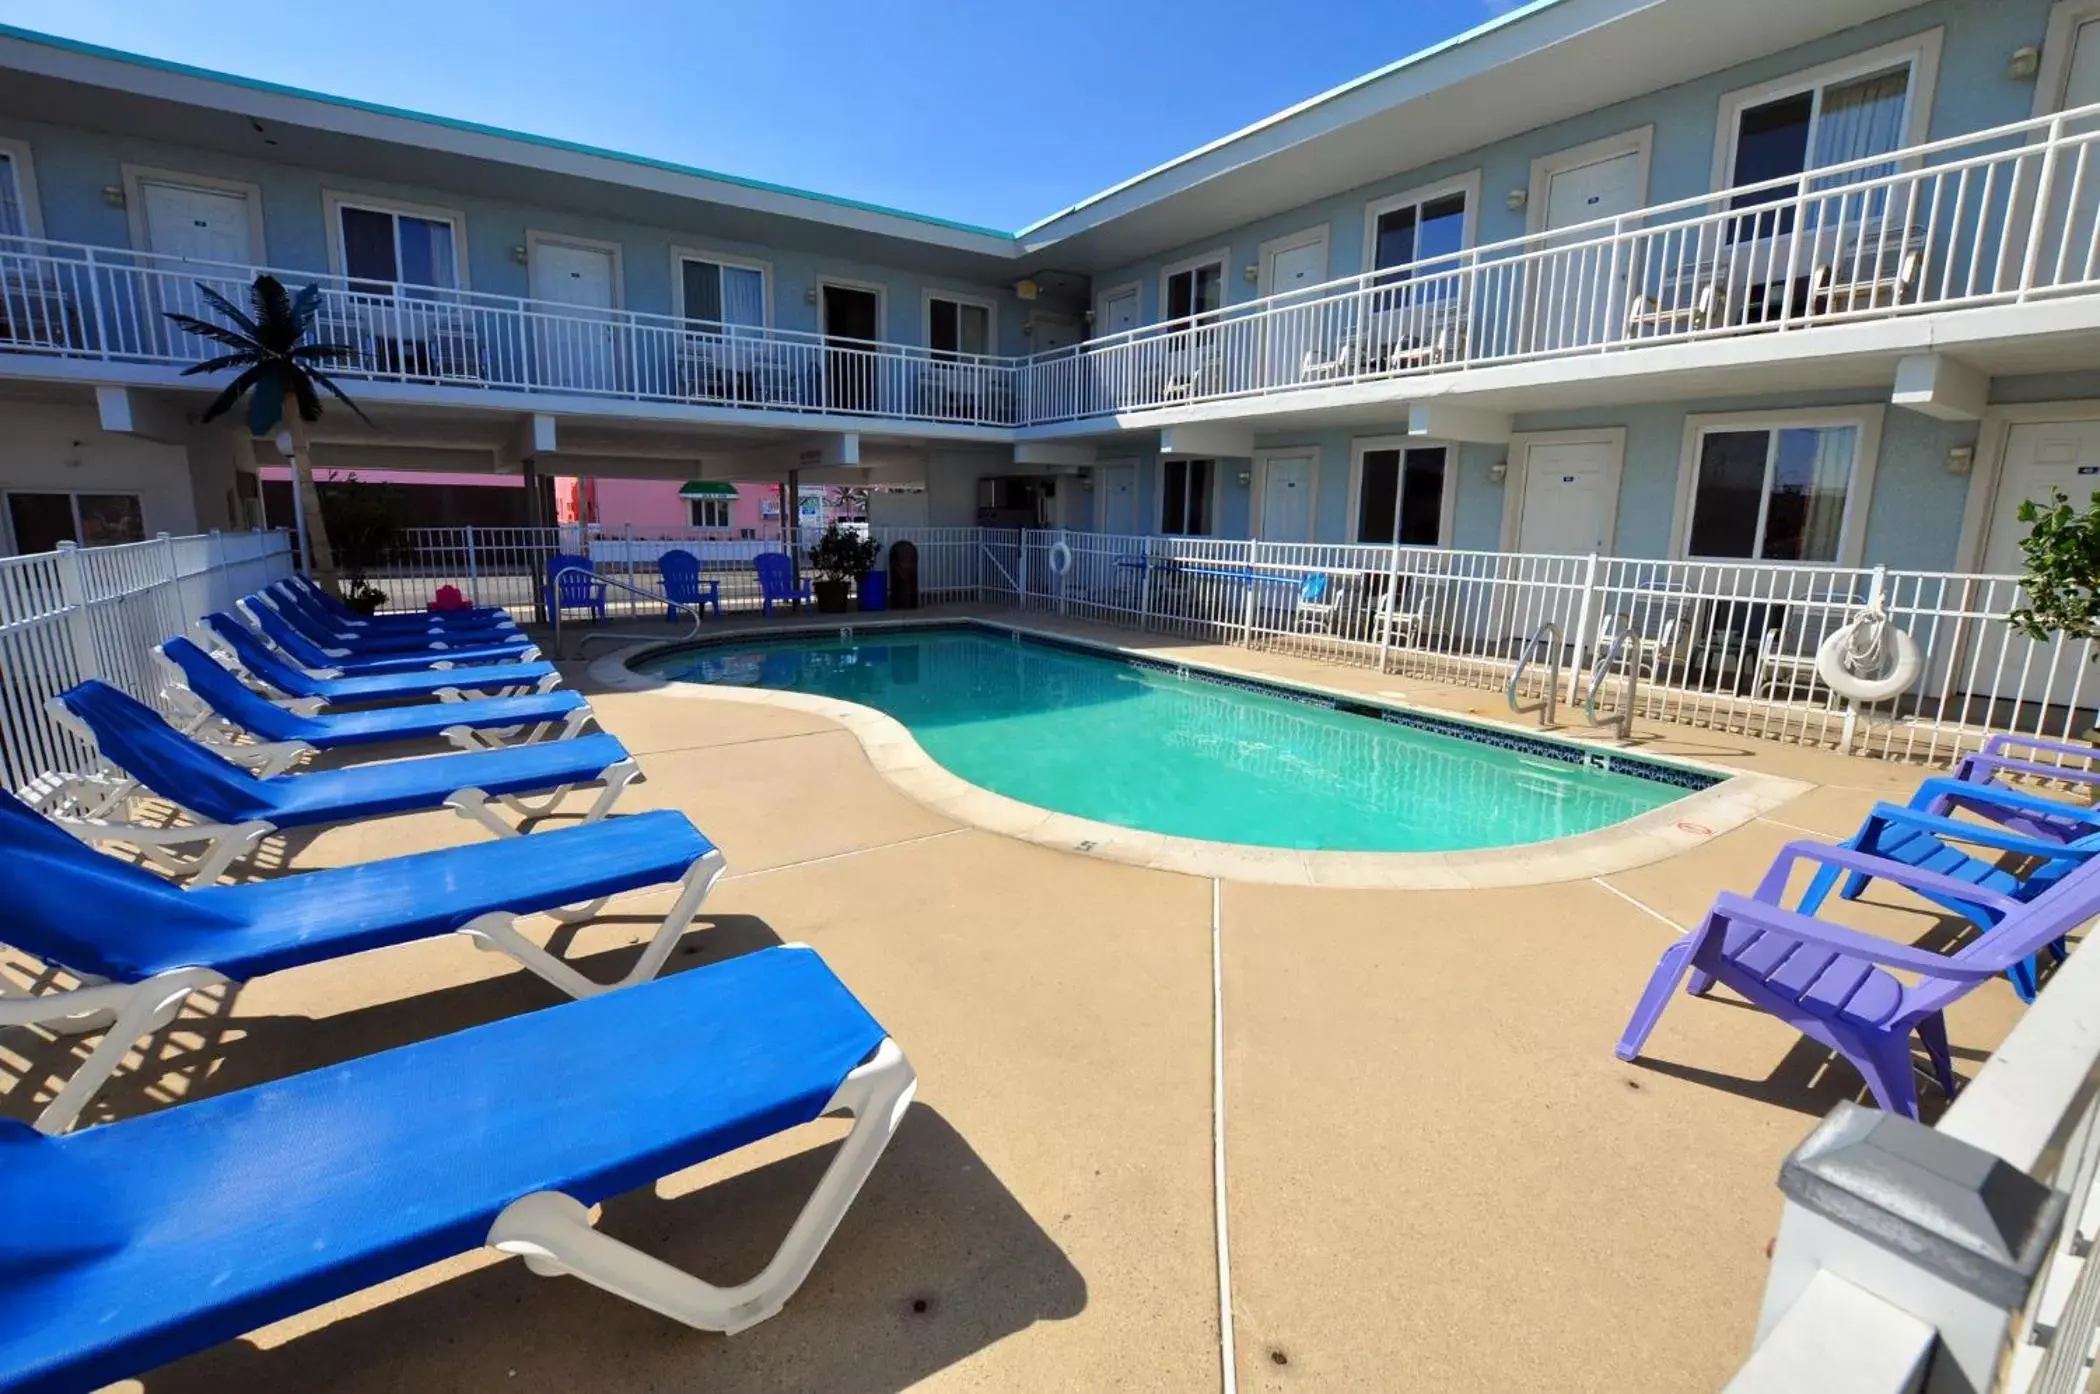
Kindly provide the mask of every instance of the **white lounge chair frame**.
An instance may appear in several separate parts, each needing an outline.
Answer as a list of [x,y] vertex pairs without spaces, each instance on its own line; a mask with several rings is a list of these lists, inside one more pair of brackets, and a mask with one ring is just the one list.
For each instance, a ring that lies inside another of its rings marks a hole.
[[[47,1134],[59,1134],[71,1127],[136,1044],[170,1023],[192,995],[232,981],[215,970],[185,966],[133,983],[118,983],[65,971],[81,983],[76,989],[23,993],[0,977],[0,1026],[36,1026],[68,1036],[103,1030],[103,1038],[39,1114],[33,1126]],[[629,971],[611,983],[586,977],[557,953],[526,938],[515,926],[527,915],[498,912],[483,913],[454,931],[483,949],[506,953],[519,965],[573,998],[584,998],[649,981],[658,976],[727,865],[720,849],[711,849],[692,864],[680,880],[672,906]],[[607,896],[577,906],[535,911],[565,925],[591,920],[613,897]]]
[[[320,696],[294,697],[282,692],[242,664],[238,653],[208,624],[199,619],[192,627],[192,636],[206,651],[227,664],[236,675],[252,689],[296,714],[313,715],[325,710],[330,703]],[[544,694],[560,686],[560,674],[551,671],[532,683],[522,682],[498,689],[476,688],[476,692],[492,692],[496,695]],[[277,657],[289,666],[317,680],[331,680],[346,676],[338,670],[308,668],[280,650],[276,650]],[[452,701],[469,700],[467,693],[460,688],[445,687],[432,690],[440,700]],[[441,661],[432,665],[432,671],[443,672],[459,665]],[[267,644],[267,638],[258,634],[258,641]]]
[[[170,826],[113,820],[129,816],[131,801],[148,793],[138,781],[102,756],[90,728],[66,707],[62,698],[52,698],[44,705],[52,720],[94,751],[101,765],[92,774],[46,773],[18,791],[18,798],[89,844],[115,841],[135,847],[149,859],[190,884],[211,885],[236,861],[248,856],[277,827],[264,819],[229,825],[208,822],[173,797],[160,796],[194,822]],[[253,766],[263,777],[282,772],[296,752],[311,749],[300,742],[213,747],[226,759]],[[440,804],[504,837],[524,835],[490,808],[491,795],[469,786],[453,792]],[[608,766],[593,780],[603,788],[580,822],[593,824],[607,816],[627,786],[641,775],[638,764],[630,757]],[[561,784],[541,796],[501,794],[492,797],[525,821],[549,815],[582,782]],[[202,843],[204,850],[186,858],[173,849]]]
[[531,1272],[550,1277],[566,1273],[663,1316],[698,1329],[735,1335],[777,1314],[804,1281],[903,1120],[916,1092],[915,1072],[895,1042],[885,1039],[870,1059],[847,1075],[823,1112],[852,1114],[853,1126],[770,1261],[752,1279],[729,1288],[711,1284],[594,1229],[591,1209],[559,1191],[536,1192],[510,1203],[492,1224],[486,1242],[493,1249],[522,1256]]
[[[298,628],[289,614],[273,603],[267,595],[258,594],[237,599],[236,604],[251,621],[255,621],[258,634],[265,642],[277,647],[261,630],[255,611],[254,603],[259,596],[288,625]],[[504,661],[521,663],[541,660],[543,656],[536,644],[529,643],[515,650],[515,655],[506,657]],[[308,641],[321,653],[332,658],[354,657],[356,650],[330,646],[308,635]],[[435,657],[453,646],[434,640],[430,646],[434,661],[429,665],[433,668],[456,666]],[[312,676],[325,678],[346,676],[341,670],[330,669],[324,670],[304,669]],[[384,656],[411,658],[424,656],[411,651]],[[292,657],[280,647],[278,651],[280,656],[300,667]],[[483,647],[481,643],[459,645],[471,649]]]

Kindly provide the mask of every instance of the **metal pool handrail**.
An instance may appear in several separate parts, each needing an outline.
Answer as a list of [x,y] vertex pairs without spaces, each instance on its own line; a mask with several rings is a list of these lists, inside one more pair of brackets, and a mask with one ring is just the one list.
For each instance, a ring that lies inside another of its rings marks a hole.
[[1506,686],[1506,699],[1513,712],[1520,712],[1517,695],[1521,678],[1536,649],[1550,637],[1552,645],[1546,651],[1549,675],[1540,712],[1541,728],[1552,725],[1555,716],[1560,665],[1561,635],[1557,623],[1547,619],[1536,628],[1520,650],[1517,664]]
[[[1631,615],[1621,611],[1615,618],[1618,633],[1595,670],[1585,703],[1585,715],[1591,725],[1597,725],[1597,707],[1602,688],[1614,662],[1626,648],[1629,639],[1637,639]],[[1639,671],[1639,656],[1637,647],[1627,666],[1627,682],[1622,705],[1617,720],[1619,740],[1625,741],[1631,738]]]
[[[691,617],[691,625],[684,639],[689,640],[698,636],[704,614],[697,605],[670,600],[667,596],[597,572],[591,568],[571,566],[559,570],[549,581],[549,606],[552,611],[553,651],[558,662],[565,656],[562,634],[562,606],[560,602],[560,588],[562,580],[572,575],[587,577],[597,584],[614,586],[642,598],[685,613]],[[618,640],[650,641],[661,636],[606,632],[594,632],[584,636],[579,642],[577,657],[581,658],[587,645],[594,640]]]

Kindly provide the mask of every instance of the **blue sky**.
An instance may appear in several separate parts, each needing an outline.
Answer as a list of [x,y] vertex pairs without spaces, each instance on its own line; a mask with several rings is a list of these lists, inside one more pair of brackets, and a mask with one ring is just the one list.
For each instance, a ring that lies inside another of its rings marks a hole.
[[965,0],[781,0],[765,3],[677,0],[359,0],[350,6],[265,4],[236,0],[0,0],[0,21],[198,66],[700,166],[1006,230],[1016,229],[1175,155],[1508,10],[1506,0],[1390,0],[1290,7],[1221,0],[1198,7],[1169,0],[1070,0],[1029,6]]

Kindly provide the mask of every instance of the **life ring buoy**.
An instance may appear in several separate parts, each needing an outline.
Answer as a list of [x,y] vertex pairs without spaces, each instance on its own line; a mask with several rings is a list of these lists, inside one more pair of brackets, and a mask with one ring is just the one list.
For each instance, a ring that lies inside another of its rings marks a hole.
[[1067,573],[1073,563],[1073,552],[1064,540],[1060,539],[1053,543],[1048,552],[1047,563],[1052,574],[1061,577]]
[[1816,670],[1823,682],[1838,694],[1862,702],[1878,702],[1901,694],[1916,680],[1922,668],[1923,654],[1918,644],[1907,632],[1895,628],[1885,610],[1874,603],[1826,637],[1817,649]]

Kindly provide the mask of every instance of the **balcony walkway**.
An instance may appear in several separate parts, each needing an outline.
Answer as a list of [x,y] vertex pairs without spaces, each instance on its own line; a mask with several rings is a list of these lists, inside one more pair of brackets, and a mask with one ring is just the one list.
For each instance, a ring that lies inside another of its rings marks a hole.
[[[592,700],[647,773],[626,807],[682,807],[727,851],[730,869],[675,966],[693,967],[782,939],[815,944],[907,1048],[921,1075],[920,1101],[807,1285],[778,1318],[734,1339],[690,1332],[569,1280],[547,1281],[484,1253],[436,1266],[152,1374],[153,1393],[587,1388],[599,1390],[1204,1389],[1219,1385],[1219,1319],[1213,1205],[1212,882],[1065,854],[957,826],[898,794],[828,720],[775,709],[615,691]],[[1720,1386],[1746,1353],[1780,1203],[1778,1161],[1856,1080],[1771,1018],[1717,1001],[1673,1008],[1638,1066],[1616,1062],[1609,1048],[1662,945],[1723,885],[1746,886],[1787,839],[1848,831],[1873,800],[1913,784],[1916,769],[1674,727],[1642,726],[1644,748],[1812,781],[1821,786],[1761,820],[1668,861],[1598,881],[1509,890],[1409,894],[1223,885],[1219,894],[1229,1220],[1237,1369],[1243,1389],[1676,1391]],[[136,1113],[552,1003],[547,991],[497,958],[448,938],[262,979],[193,1016],[152,1065],[105,1091],[105,1116]],[[611,1203],[604,1227],[714,1279],[741,1277],[783,1228],[839,1127],[824,1125]],[[1036,619],[1028,622],[1152,650],[1490,715],[1496,696],[1262,653]],[[297,855],[300,867],[340,864],[473,838],[461,819],[429,814],[327,833]],[[1970,1076],[2021,1010],[2000,980],[1949,1013],[1958,1071]],[[653,901],[637,897],[583,931],[576,952],[617,962]],[[1938,920],[1890,898],[1845,909],[1855,924],[1911,941],[1938,934]],[[66,1048],[16,1038],[10,1060],[44,1051]]]

